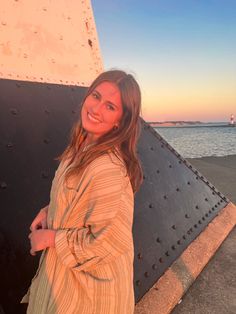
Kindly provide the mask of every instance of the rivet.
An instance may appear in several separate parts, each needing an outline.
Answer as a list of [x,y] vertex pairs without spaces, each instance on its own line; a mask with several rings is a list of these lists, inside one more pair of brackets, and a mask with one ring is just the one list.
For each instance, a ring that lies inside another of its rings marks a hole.
[[42,172],[41,177],[45,179],[49,177],[48,173],[46,172]]
[[146,273],[144,274],[146,278],[149,277],[149,273],[148,272],[144,272]]
[[219,206],[216,204],[215,207],[216,208]]
[[180,239],[179,241],[178,239],[177,244],[180,245],[181,243]]
[[210,209],[208,213],[211,214],[212,212]]
[[205,197],[205,201],[208,201],[207,197],[206,199]]
[[160,172],[160,170],[155,171],[159,174]]
[[189,165],[189,168],[192,169],[192,165]]
[[199,206],[197,205],[194,207],[197,209],[199,209]]
[[50,111],[46,109],[45,110],[44,112],[47,114],[50,114]]
[[137,286],[140,286],[141,285],[141,281],[139,280],[137,280],[136,283]]
[[194,227],[197,228],[198,227],[197,224],[194,224]]
[[215,209],[213,206],[212,208],[213,212]]
[[172,225],[172,229],[176,230],[176,226],[174,225]]
[[205,217],[208,217],[208,213],[207,214],[206,212]]
[[220,205],[220,202],[216,203],[219,205]]
[[157,265],[155,264],[153,264],[152,267],[152,269],[156,270],[157,269]]
[[221,199],[220,202],[221,203],[224,201]]
[[156,242],[161,243],[161,241],[159,237],[156,239]]
[[166,256],[169,256],[169,252],[167,250],[165,253]]
[[144,174],[143,176],[143,180],[147,179],[146,178]]
[[153,208],[154,207],[153,204],[149,204],[149,208]]
[[196,177],[196,180],[198,180],[198,177]]
[[171,250],[175,250],[175,246],[173,244],[171,248],[173,249]]
[[197,169],[196,171],[194,171],[195,174],[199,174],[198,173]]
[[162,143],[161,148],[164,148],[164,145]]
[[203,215],[202,220],[205,221],[205,217]]
[[9,148],[13,148],[13,143],[9,142],[10,143],[7,143],[6,147]]
[[72,110],[72,113],[75,114],[77,112],[74,110]]
[[167,199],[167,197],[168,196],[164,195],[164,199]]
[[163,259],[161,258],[159,258],[159,262],[162,263],[163,263]]
[[190,182],[188,180],[187,184],[190,185]]
[[181,190],[178,188],[176,188],[177,193],[179,191]]
[[149,147],[151,148],[149,149],[153,151],[155,149],[153,147]]
[[191,217],[187,214],[185,214],[185,218],[189,218]]
[[44,143],[47,144],[51,143],[50,142],[50,140],[48,139],[44,139]]
[[17,115],[18,114],[18,110],[14,108],[13,108],[10,110],[13,115]]
[[169,165],[169,168],[172,168],[172,165]]
[[201,220],[199,220],[198,223],[201,224],[202,224]]
[[182,237],[185,241],[186,237],[184,234]]
[[203,176],[200,177],[203,181],[204,177]]
[[7,186],[6,182],[0,182],[0,188],[2,189],[6,189],[7,187]]
[[179,160],[179,164],[182,164],[182,162],[183,161]]
[[142,254],[140,253],[138,253],[137,257],[139,258],[137,259],[142,259]]
[[212,191],[212,195],[215,195],[214,191],[213,193]]

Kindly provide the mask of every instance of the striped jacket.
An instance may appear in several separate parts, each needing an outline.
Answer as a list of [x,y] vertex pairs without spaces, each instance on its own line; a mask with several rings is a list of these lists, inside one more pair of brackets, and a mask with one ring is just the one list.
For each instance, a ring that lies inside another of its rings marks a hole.
[[22,303],[29,303],[27,313],[44,314],[132,314],[134,310],[133,269],[133,247],[132,230],[134,201],[132,188],[123,163],[110,153],[94,160],[86,169],[80,177],[73,177],[65,181],[65,172],[67,168],[67,162],[61,162],[53,180],[51,189],[47,220],[48,228],[56,230],[55,247],[44,250],[41,256],[38,269],[27,293],[22,299]]

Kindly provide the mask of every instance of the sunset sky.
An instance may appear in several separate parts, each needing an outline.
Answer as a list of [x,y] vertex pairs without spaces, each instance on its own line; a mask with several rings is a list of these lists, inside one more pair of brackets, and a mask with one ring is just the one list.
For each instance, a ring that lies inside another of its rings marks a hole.
[[141,86],[143,99],[143,116],[145,120],[150,121],[183,120],[218,121],[228,121],[231,114],[236,115],[236,0],[155,0],[151,1],[123,0],[91,0],[105,69],[116,68],[123,69],[134,74]]

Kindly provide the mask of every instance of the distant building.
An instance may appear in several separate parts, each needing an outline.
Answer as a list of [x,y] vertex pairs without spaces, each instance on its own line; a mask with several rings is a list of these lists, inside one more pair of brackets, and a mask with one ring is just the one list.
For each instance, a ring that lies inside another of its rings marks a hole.
[[234,115],[232,114],[231,113],[229,125],[232,126],[236,126],[234,118]]

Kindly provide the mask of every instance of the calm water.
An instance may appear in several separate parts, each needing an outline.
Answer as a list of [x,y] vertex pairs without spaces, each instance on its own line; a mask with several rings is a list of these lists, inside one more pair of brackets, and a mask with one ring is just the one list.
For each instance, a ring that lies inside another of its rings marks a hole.
[[207,127],[202,126],[200,127],[158,127],[154,129],[178,152],[185,158],[193,158],[207,156],[223,156],[236,154],[236,127],[213,127],[215,126]]

